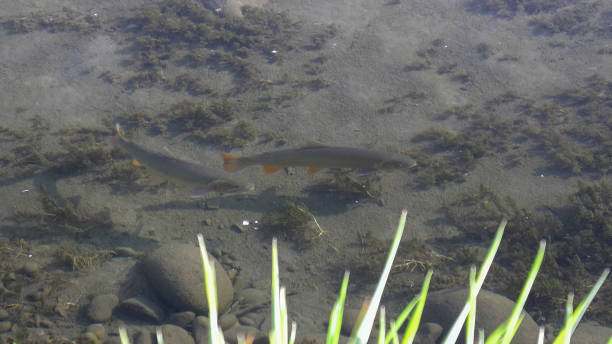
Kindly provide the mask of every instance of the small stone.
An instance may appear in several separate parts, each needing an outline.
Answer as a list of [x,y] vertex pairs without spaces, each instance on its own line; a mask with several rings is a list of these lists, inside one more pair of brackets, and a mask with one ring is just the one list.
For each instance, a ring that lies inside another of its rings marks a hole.
[[244,301],[244,302],[250,306],[254,306],[263,304],[268,302],[268,295],[260,290],[253,288],[246,288],[241,290],[239,295]]
[[211,252],[214,257],[218,259],[223,256],[223,255],[222,251],[218,248],[213,248]]
[[164,343],[171,344],[196,344],[192,336],[184,329],[177,326],[168,324],[162,326],[162,332],[164,340]]
[[29,276],[31,277],[35,277],[40,270],[41,268],[39,264],[33,261],[27,261],[23,266],[21,270],[23,272]]
[[81,343],[94,344],[99,344],[100,342],[99,338],[93,333],[89,332],[84,332],[80,337],[80,341]]
[[9,321],[0,321],[0,333],[4,333],[10,331],[12,327],[12,323]]
[[238,272],[238,270],[234,269],[230,269],[232,270],[227,271],[227,276],[228,274],[229,279],[233,281],[235,278]]
[[124,300],[119,307],[123,312],[157,323],[161,323],[165,316],[164,311],[157,305],[150,300],[143,296],[137,296]]
[[194,319],[192,326],[192,331],[194,334],[195,340],[197,344],[209,344],[208,338],[208,334],[209,320],[206,316],[199,316]]
[[94,297],[88,307],[87,312],[88,317],[94,322],[104,322],[110,320],[113,310],[118,303],[118,296],[111,294],[102,294]]
[[219,321],[219,325],[223,331],[224,331],[230,328],[235,325],[238,321],[237,317],[233,314],[225,314],[220,317]]
[[104,339],[104,338],[106,335],[105,329],[103,325],[98,323],[96,324],[92,324],[87,327],[86,332],[89,332],[95,334],[98,339]]
[[195,313],[190,311],[185,311],[183,312],[173,313],[168,317],[167,322],[178,326],[184,328],[188,327],[193,321],[195,318]]
[[203,224],[207,226],[211,226],[213,222],[212,221],[210,218],[207,218],[203,220]]
[[256,323],[255,322],[252,318],[247,316],[244,316],[240,318],[240,323],[243,325],[254,327],[256,327]]
[[235,224],[235,223],[230,225],[230,229],[236,232],[241,233],[245,232],[247,228],[246,226],[242,226],[241,224]]

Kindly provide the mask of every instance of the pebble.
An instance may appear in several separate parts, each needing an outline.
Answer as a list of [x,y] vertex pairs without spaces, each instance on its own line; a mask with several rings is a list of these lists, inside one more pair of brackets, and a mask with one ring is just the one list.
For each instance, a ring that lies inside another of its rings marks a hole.
[[181,327],[186,328],[192,323],[196,316],[194,312],[189,311],[185,311],[183,312],[173,313],[168,317],[167,322]]
[[87,310],[87,314],[90,320],[94,322],[104,322],[110,320],[114,308],[115,308],[119,301],[117,296],[112,294],[102,294],[94,297],[89,305]]
[[137,296],[125,300],[121,303],[119,307],[121,311],[130,314],[139,318],[154,322],[155,323],[161,323],[165,316],[164,311],[156,304],[147,298],[143,296]]
[[[177,308],[192,311],[198,314],[208,314],[208,307],[206,297],[204,292],[205,288],[202,267],[202,262],[199,248],[188,244],[173,243],[164,245],[147,255],[143,261],[143,269],[150,283],[155,289],[160,297]],[[223,313],[229,306],[233,299],[233,288],[230,280],[224,269],[213,257],[209,255],[215,267],[216,274],[218,305],[219,313]]]
[[81,343],[94,344],[99,344],[100,342],[99,338],[93,333],[89,332],[84,332],[80,337],[80,341]]
[[199,316],[194,319],[192,326],[192,330],[194,334],[195,340],[197,344],[209,344],[208,337],[208,333],[209,319],[204,316]]
[[268,294],[263,292],[258,289],[252,288],[246,288],[241,290],[239,295],[243,300],[246,304],[251,306],[263,304],[268,302]]
[[96,324],[92,324],[87,327],[86,332],[92,333],[95,334],[98,339],[104,339],[104,338],[106,335],[105,329],[103,325],[98,323]]
[[33,261],[27,261],[23,266],[21,270],[22,271],[26,274],[31,277],[36,277],[37,273],[39,272],[41,268],[39,264]]
[[9,331],[12,327],[12,323],[9,321],[0,321],[0,333],[4,333]]
[[164,340],[164,343],[171,344],[195,344],[193,337],[187,331],[180,327],[173,325],[167,324],[162,326],[162,332]]
[[233,314],[224,314],[220,317],[219,321],[219,325],[224,331],[234,326],[238,321],[237,317]]

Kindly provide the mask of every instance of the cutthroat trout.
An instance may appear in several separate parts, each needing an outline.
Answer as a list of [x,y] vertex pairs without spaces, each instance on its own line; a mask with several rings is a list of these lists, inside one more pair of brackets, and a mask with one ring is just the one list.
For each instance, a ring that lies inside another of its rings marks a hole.
[[255,187],[251,184],[244,184],[234,180],[225,177],[219,173],[198,163],[188,161],[151,151],[127,140],[122,134],[120,126],[116,123],[116,133],[112,143],[121,147],[128,152],[131,157],[139,163],[151,169],[168,179],[181,184],[187,184],[196,186],[190,195],[193,197],[198,197],[208,192],[227,193],[235,193],[239,192],[252,191]]
[[273,173],[284,167],[291,166],[307,166],[309,174],[315,173],[323,168],[356,168],[369,170],[384,169],[407,169],[416,166],[416,162],[409,157],[401,155],[358,148],[344,147],[336,147],[321,145],[310,145],[301,148],[282,150],[254,155],[247,157],[225,153],[221,153],[224,160],[224,171],[233,172],[252,165],[263,165],[264,171],[268,174]]

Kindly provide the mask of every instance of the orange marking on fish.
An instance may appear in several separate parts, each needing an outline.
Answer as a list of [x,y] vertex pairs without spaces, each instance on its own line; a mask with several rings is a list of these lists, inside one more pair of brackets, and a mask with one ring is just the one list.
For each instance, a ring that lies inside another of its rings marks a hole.
[[132,165],[136,167],[143,167],[143,166],[140,162],[136,160],[132,160]]
[[265,174],[272,174],[278,171],[284,167],[282,166],[275,166],[269,165],[265,165],[263,166]]
[[238,155],[236,155],[224,152],[221,152],[221,153],[223,160],[223,167],[225,171],[229,172],[233,172],[239,169],[239,160],[243,158],[242,156]]
[[316,166],[310,166],[307,171],[308,174],[312,174],[316,173],[322,169],[322,167]]

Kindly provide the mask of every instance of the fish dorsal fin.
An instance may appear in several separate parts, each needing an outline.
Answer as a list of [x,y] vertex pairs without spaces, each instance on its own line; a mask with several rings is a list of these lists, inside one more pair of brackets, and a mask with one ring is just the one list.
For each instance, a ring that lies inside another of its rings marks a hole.
[[265,174],[272,174],[283,168],[283,166],[275,166],[269,165],[265,165],[263,166]]
[[318,142],[313,141],[309,141],[300,148],[306,148],[323,147],[327,147],[329,146]]

